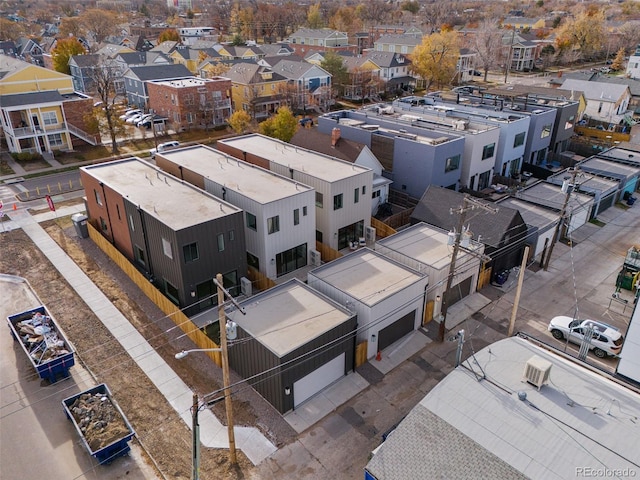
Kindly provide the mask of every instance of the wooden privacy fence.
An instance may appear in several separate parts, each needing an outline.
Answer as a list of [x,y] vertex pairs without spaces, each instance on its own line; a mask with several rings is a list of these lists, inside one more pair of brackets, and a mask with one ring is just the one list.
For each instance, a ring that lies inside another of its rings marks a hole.
[[320,252],[322,261],[327,262],[334,260],[343,256],[339,251],[333,249],[327,245],[320,242],[316,241],[316,250]]
[[[123,255],[104,237],[88,222],[87,224],[90,237],[98,246],[143,292],[150,300],[190,338],[199,349],[210,349],[220,347],[203,332],[173,303],[168,299],[141,273],[135,268],[127,258]],[[220,352],[205,352],[218,366],[222,365]]]
[[491,267],[487,267],[483,265],[479,272],[477,290],[480,290],[485,286],[489,284],[491,280],[492,269]]
[[395,229],[388,225],[372,217],[371,220],[371,226],[375,228],[377,237],[384,238],[397,233]]
[[249,266],[248,269],[248,273],[247,277],[251,280],[253,286],[259,291],[265,291],[277,285],[273,280],[269,278],[253,267]]
[[356,346],[355,355],[355,368],[360,366],[367,362],[367,355],[368,343],[366,340]]

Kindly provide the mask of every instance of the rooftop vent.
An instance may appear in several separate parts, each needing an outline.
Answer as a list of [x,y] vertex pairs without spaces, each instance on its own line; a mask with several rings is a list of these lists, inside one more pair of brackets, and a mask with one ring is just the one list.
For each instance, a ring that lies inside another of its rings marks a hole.
[[526,381],[536,386],[539,391],[541,387],[549,382],[550,372],[552,363],[535,355],[529,359],[525,365],[523,381]]

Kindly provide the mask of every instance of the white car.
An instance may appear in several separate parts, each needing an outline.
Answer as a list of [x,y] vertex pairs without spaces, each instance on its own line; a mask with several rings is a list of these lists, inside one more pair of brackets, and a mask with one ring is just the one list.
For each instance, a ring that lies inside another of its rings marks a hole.
[[138,120],[137,119],[136,126],[140,127],[146,122],[150,120],[154,117],[154,114],[144,114],[146,115],[142,115]]
[[130,110],[126,110],[119,118],[122,120],[125,120],[129,118],[134,115],[140,114],[142,113],[140,109],[128,109]]
[[139,113],[126,118],[125,122],[130,124],[134,124],[134,125],[143,117],[143,113]]
[[566,316],[557,316],[552,319],[549,324],[548,329],[555,338],[559,340],[567,339],[573,343],[580,344],[582,343],[587,332],[591,329],[592,333],[590,348],[597,357],[603,358],[609,355],[615,356],[619,354],[621,350],[623,342],[623,337],[620,331],[616,328],[605,323],[593,320],[579,320]]
[[170,141],[163,143],[159,144],[156,148],[150,150],[151,158],[155,158],[156,153],[165,151],[179,146],[181,144],[177,141]]

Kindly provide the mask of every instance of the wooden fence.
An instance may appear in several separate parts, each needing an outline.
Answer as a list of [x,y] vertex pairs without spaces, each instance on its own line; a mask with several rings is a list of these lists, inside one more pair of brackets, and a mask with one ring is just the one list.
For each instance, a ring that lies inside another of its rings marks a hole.
[[327,245],[320,242],[316,241],[316,250],[320,252],[322,261],[327,262],[334,260],[343,256],[339,251],[333,249]]
[[480,290],[485,286],[489,284],[491,280],[492,269],[491,267],[487,267],[483,265],[483,266],[480,270],[478,277],[478,282],[477,289]]
[[249,266],[247,276],[252,283],[252,289],[254,294],[258,291],[264,291],[276,286],[276,283],[271,279],[263,274],[258,270],[253,267]]
[[388,225],[372,217],[371,220],[371,226],[376,229],[376,236],[380,238],[385,238],[398,232],[395,229]]
[[[204,349],[210,349],[220,347],[203,332],[185,315],[180,311],[179,307],[166,298],[144,275],[135,268],[127,258],[123,255],[104,237],[88,222],[87,224],[90,237],[96,244],[143,292],[165,315],[169,318],[193,341],[197,348]],[[220,352],[205,352],[218,366],[222,365]]]
[[368,342],[364,341],[356,346],[355,357],[355,368],[360,366],[367,362],[367,358]]

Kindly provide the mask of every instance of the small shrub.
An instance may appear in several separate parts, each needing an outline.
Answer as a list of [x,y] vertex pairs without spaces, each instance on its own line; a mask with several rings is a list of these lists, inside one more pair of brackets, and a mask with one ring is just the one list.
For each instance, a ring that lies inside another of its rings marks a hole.
[[13,152],[15,153],[11,153],[12,157],[18,162],[22,162],[39,161],[43,160],[43,158],[41,154],[37,153],[23,152],[17,153]]

